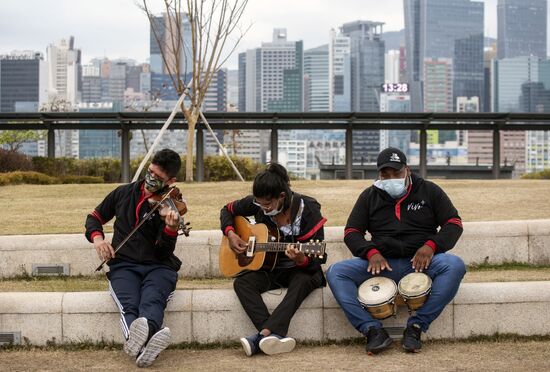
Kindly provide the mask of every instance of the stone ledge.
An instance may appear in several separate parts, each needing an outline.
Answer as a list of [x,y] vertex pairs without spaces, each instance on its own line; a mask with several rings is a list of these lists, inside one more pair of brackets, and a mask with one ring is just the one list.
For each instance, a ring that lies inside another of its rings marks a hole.
[[[527,220],[521,221],[464,222],[464,234],[451,252],[459,256],[468,264],[479,264],[483,263],[496,264],[511,262],[534,264],[550,264],[550,220]],[[59,234],[61,235],[9,236],[0,236],[0,277],[11,277],[23,274],[31,274],[33,264],[53,264],[68,263],[70,267],[70,275],[92,275],[99,262],[91,244],[87,242],[82,234]],[[180,277],[194,277],[199,278],[220,276],[218,264],[219,244],[222,235],[219,230],[192,231],[190,238],[180,237],[176,247],[176,253],[183,263],[180,273]],[[327,244],[328,260],[325,270],[331,264],[352,256],[343,242],[343,227],[326,227],[325,232]],[[109,239],[112,235],[106,234]]]
[[[464,338],[476,335],[491,335],[496,332],[515,333],[522,335],[550,335],[550,282],[511,282],[507,283],[463,283],[455,299],[432,325],[426,337],[431,338]],[[122,342],[118,310],[108,292],[18,293],[0,293],[0,332],[19,331],[30,343],[41,345],[54,338],[58,342],[109,341]],[[233,290],[229,289],[195,290],[178,290],[167,308],[165,324],[171,328],[174,343],[187,342],[216,342],[233,341],[240,337],[254,332],[254,328],[242,308]],[[313,292],[295,315],[290,326],[289,335],[298,339],[315,341],[338,340],[361,336],[350,326],[328,287]],[[408,316],[406,309],[400,306],[397,316],[383,321],[386,327],[403,327]],[[262,296],[270,309],[276,307],[285,291],[280,293],[266,293]]]

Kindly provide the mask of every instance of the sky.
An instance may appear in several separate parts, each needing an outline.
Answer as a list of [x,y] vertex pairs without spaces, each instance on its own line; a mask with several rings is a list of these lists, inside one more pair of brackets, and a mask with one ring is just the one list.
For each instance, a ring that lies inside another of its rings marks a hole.
[[[7,54],[14,50],[31,50],[43,52],[45,58],[47,46],[69,36],[75,36],[75,46],[82,50],[83,64],[96,57],[121,58],[131,58],[140,62],[146,62],[149,55],[149,26],[147,18],[137,5],[142,0],[0,0],[0,54]],[[396,31],[404,28],[403,9],[403,0],[250,0],[242,21],[243,27],[252,26],[239,45],[235,54],[229,59],[224,67],[237,69],[237,52],[261,46],[262,42],[271,41],[273,28],[286,28],[289,41],[304,40],[304,50],[328,43],[328,34],[331,28],[337,29],[344,23],[357,20],[365,20],[385,22],[384,31]],[[496,37],[496,0],[485,0],[485,36]],[[148,0],[153,9],[160,12],[162,0]]]

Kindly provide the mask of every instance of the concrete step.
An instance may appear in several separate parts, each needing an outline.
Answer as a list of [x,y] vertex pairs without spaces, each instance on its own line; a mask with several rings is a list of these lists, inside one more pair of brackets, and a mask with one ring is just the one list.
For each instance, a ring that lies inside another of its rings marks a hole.
[[[463,258],[466,264],[500,264],[508,262],[526,263],[535,265],[550,264],[550,220],[523,220],[518,221],[464,222],[464,234],[451,252]],[[58,234],[54,235],[30,235],[0,236],[0,279],[25,274],[32,275],[34,265],[56,264],[65,265],[69,268],[69,275],[93,275],[99,261],[91,244],[87,242],[82,234]],[[180,277],[195,278],[215,277],[220,276],[218,265],[218,256],[221,232],[217,230],[192,231],[190,237],[179,237],[175,253],[184,262],[180,272]],[[328,261],[325,270],[332,263],[352,257],[343,240],[343,227],[326,227],[325,234],[327,243]]]
[[[48,341],[60,343],[76,342],[123,341],[119,323],[118,309],[107,292],[12,292],[0,294],[0,332],[20,332],[20,336],[32,344],[43,345]],[[492,335],[496,333],[512,333],[520,335],[550,335],[550,282],[508,282],[504,283],[463,283],[457,295],[431,327],[427,334],[428,338],[438,339],[445,338],[458,339],[478,335]],[[240,337],[254,332],[254,328],[244,312],[232,289],[191,289],[177,291],[167,308],[165,324],[171,328],[174,343],[187,342],[205,343],[235,341]],[[346,339],[361,336],[349,324],[328,287],[315,291],[306,299],[292,320],[289,335],[299,340],[321,341]],[[385,325],[397,335],[401,332],[409,313],[401,306],[397,316],[384,321]],[[283,290],[270,292],[263,295],[269,309],[274,309],[285,294]]]

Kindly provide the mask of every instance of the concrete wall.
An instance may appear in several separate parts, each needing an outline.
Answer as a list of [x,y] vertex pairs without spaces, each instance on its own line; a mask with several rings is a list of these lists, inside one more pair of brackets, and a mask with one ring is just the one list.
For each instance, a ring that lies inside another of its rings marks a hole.
[[[118,309],[107,292],[30,293],[0,293],[0,332],[21,332],[21,337],[33,344],[41,345],[53,340],[58,343],[93,341],[110,341],[123,342],[122,333],[120,329]],[[427,334],[427,338],[464,338],[475,335],[492,335],[497,332],[524,335],[550,335],[550,282],[510,282],[506,283],[463,283],[457,295],[431,327]],[[174,343],[195,341],[200,343],[234,341],[240,337],[254,332],[254,328],[244,312],[234,292],[230,289],[216,290],[195,290],[178,290],[167,308],[165,323],[171,328]],[[292,320],[288,336],[303,340],[338,340],[361,336],[349,324],[328,288],[315,291],[306,299]],[[386,327],[392,328],[395,335],[401,333],[408,315],[404,307],[400,307],[397,317],[383,321]],[[263,294],[269,309],[273,309],[279,303],[285,292],[278,293]]]
[[[464,232],[456,247],[450,252],[463,258],[467,264],[517,262],[533,264],[550,264],[550,220],[527,220],[521,221],[470,222],[464,224]],[[93,275],[99,261],[91,244],[87,242],[82,234],[60,234],[50,235],[0,236],[0,277],[11,277],[32,272],[32,264],[49,264],[70,263],[70,275]],[[186,277],[213,277],[220,276],[218,265],[218,254],[221,232],[217,230],[209,231],[192,231],[190,237],[179,237],[175,254],[184,262],[179,276]],[[329,259],[325,269],[332,263],[352,256],[343,242],[343,227],[327,227],[325,231]]]

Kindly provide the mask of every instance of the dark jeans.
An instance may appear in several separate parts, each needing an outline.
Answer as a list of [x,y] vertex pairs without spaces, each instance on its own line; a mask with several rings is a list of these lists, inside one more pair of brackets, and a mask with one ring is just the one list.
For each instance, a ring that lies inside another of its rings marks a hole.
[[[291,319],[305,298],[315,289],[320,287],[322,283],[322,272],[319,271],[312,275],[298,269],[291,268],[287,269],[276,269],[270,272],[259,270],[261,271],[248,272],[238,277],[234,281],[234,289],[244,309],[256,328],[260,331],[263,329],[268,329],[273,333],[283,336],[287,334]],[[279,288],[288,288],[287,292],[281,302],[274,310],[272,314],[270,314],[261,296],[263,292],[273,290]]]
[[144,317],[148,320],[150,336],[162,328],[165,308],[174,291],[178,277],[177,272],[167,266],[151,264],[147,265],[124,262],[120,262],[110,266],[110,270],[107,274],[109,281],[110,292],[121,313],[121,325],[125,338],[128,339],[128,329],[132,322],[139,317]]

